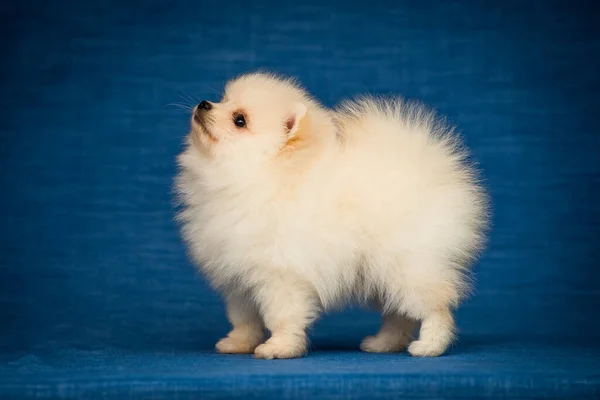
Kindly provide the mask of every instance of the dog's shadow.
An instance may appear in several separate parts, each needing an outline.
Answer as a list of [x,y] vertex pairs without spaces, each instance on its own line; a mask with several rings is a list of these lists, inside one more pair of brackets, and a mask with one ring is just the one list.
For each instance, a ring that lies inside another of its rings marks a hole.
[[[515,338],[509,337],[479,336],[466,336],[459,339],[455,344],[451,346],[445,354],[446,356],[469,355],[484,353],[488,353],[494,349],[500,349],[510,347],[518,342]],[[355,352],[360,351],[361,338],[350,338],[340,341],[335,341],[331,339],[320,338],[311,342],[310,351],[327,353],[332,352]],[[405,351],[397,354],[407,354]]]

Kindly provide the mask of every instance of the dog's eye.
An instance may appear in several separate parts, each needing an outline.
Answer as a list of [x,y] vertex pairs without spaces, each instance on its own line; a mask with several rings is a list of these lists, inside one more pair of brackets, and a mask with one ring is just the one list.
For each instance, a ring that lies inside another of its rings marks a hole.
[[236,114],[235,116],[234,114],[234,123],[237,127],[242,128],[246,126],[246,121],[244,115],[240,114]]

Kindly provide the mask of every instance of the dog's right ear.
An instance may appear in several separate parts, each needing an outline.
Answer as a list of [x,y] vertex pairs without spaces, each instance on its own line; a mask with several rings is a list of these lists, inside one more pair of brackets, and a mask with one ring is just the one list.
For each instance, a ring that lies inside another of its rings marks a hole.
[[295,103],[292,111],[285,121],[285,126],[288,137],[293,137],[297,134],[300,129],[300,125],[302,120],[306,115],[307,109],[305,105],[301,103]]

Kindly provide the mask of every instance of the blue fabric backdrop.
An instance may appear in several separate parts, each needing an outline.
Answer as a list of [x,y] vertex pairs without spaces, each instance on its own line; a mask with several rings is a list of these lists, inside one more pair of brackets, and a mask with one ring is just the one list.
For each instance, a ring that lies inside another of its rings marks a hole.
[[[600,396],[600,264],[600,135],[598,118],[600,82],[600,35],[598,6],[592,1],[415,1],[377,2],[311,1],[290,3],[227,1],[110,1],[98,2],[25,0],[0,5],[0,210],[0,397],[91,397],[216,398],[243,394],[246,398],[325,398],[339,396],[346,398],[469,396]],[[214,343],[228,328],[221,302],[189,263],[173,220],[172,181],[175,161],[188,125],[188,115],[170,103],[186,103],[188,98],[215,98],[226,79],[257,67],[297,76],[327,106],[358,93],[398,94],[428,103],[458,125],[482,167],[493,198],[494,216],[490,247],[476,268],[477,290],[457,315],[462,339],[450,355],[434,360],[415,360],[403,355],[364,355],[356,352],[361,337],[376,330],[378,317],[358,310],[327,316],[315,326],[311,337],[316,351],[309,358],[275,363],[211,354]]]

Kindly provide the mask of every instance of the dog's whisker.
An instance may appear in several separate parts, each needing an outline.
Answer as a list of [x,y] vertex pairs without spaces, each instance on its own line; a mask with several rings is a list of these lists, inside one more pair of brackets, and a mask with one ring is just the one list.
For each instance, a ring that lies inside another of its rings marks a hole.
[[195,107],[186,104],[178,103],[172,102],[174,103],[169,103],[164,106],[173,106],[182,107],[189,110],[191,110]]
[[210,90],[213,93],[219,98],[222,98],[223,96],[223,91],[221,90],[219,90],[213,87],[211,87]]
[[183,99],[183,104],[186,104],[184,105],[192,107],[196,104],[188,98],[185,97],[181,95],[177,95],[179,96],[182,101]]
[[194,94],[192,94],[191,97],[192,97],[198,102],[202,101],[201,100],[199,96]]
[[186,105],[178,103],[168,103],[170,104],[165,104],[164,107],[174,107],[182,110],[186,112],[187,113],[191,112],[193,109],[193,107]]
[[180,97],[185,98],[191,104],[196,104],[200,101],[196,99],[193,96],[186,92],[183,92],[182,90],[183,96],[180,95]]

